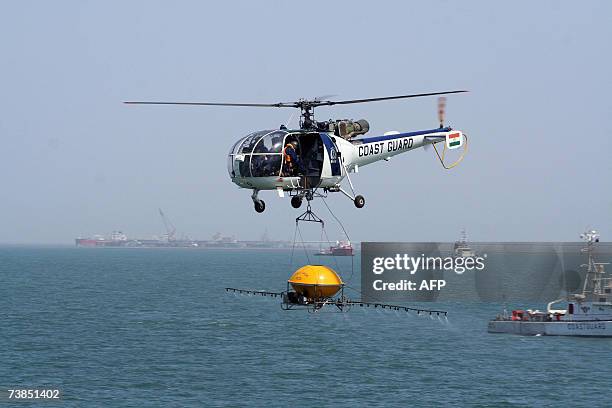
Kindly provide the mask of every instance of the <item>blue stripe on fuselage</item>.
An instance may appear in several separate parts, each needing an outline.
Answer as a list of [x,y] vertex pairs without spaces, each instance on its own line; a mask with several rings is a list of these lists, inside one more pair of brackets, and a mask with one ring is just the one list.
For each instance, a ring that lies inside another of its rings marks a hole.
[[341,174],[340,161],[341,159],[338,154],[335,144],[331,139],[329,134],[325,133],[320,133],[321,138],[327,150],[328,156],[330,159],[330,164],[331,168],[332,176],[340,176]]
[[439,128],[428,130],[419,131],[403,133],[396,134],[371,137],[369,138],[357,139],[350,141],[354,144],[363,144],[383,141],[390,140],[407,137],[425,135],[435,133],[448,132],[453,129],[450,127],[443,128]]

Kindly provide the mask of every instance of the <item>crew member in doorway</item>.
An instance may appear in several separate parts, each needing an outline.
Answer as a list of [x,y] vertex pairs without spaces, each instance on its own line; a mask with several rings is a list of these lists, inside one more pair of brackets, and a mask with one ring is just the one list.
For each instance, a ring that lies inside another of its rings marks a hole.
[[300,172],[304,173],[303,165],[297,154],[297,141],[291,141],[286,144],[283,151],[284,157],[284,162],[283,173],[285,177],[293,176],[297,176]]

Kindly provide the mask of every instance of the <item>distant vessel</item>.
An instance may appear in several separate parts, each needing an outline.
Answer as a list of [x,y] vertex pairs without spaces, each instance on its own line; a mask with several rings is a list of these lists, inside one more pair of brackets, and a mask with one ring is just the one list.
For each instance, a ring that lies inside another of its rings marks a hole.
[[241,246],[237,239],[232,236],[223,236],[219,231],[213,235],[212,240],[202,244],[202,245],[207,247],[226,248],[235,248]]
[[466,230],[464,228],[461,232],[461,236],[459,240],[455,242],[453,250],[456,257],[472,257],[476,256],[475,251],[468,245],[467,238]]
[[265,233],[261,241],[241,241],[232,236],[225,236],[220,233],[216,233],[210,240],[194,240],[186,237],[181,239],[177,239],[171,234],[165,234],[161,237],[154,236],[152,239],[132,238],[128,238],[125,234],[120,231],[113,231],[108,238],[101,235],[95,235],[89,238],[75,238],[75,244],[77,247],[100,248],[111,247],[134,248],[200,248],[223,249],[243,248],[262,249],[283,249],[291,248],[290,241],[270,240]]
[[[582,293],[569,295],[565,298],[558,299],[548,303],[546,312],[535,310],[515,310],[509,315],[504,311],[503,315],[499,315],[488,323],[488,333],[504,333],[528,335],[596,336],[603,337],[612,337],[612,278],[606,277],[604,267],[608,263],[598,263],[594,261],[593,253],[595,244],[599,242],[599,234],[595,231],[588,231],[580,235],[588,246],[581,251],[587,254],[588,262],[582,266],[587,268]],[[562,309],[553,308],[560,303],[565,303],[566,307]]]
[[113,231],[109,239],[99,235],[95,235],[91,238],[76,238],[75,241],[76,246],[83,247],[112,247],[125,246],[128,241],[126,234],[120,231]]
[[234,236],[225,236],[219,232],[213,235],[211,239],[207,240],[194,240],[185,235],[177,239],[176,228],[174,225],[161,209],[158,210],[166,232],[160,236],[154,236],[149,239],[139,239],[130,238],[121,231],[113,231],[108,238],[99,234],[89,238],[76,238],[75,243],[77,247],[114,247],[137,248],[201,248],[224,249],[244,248],[265,249],[272,249],[291,248],[291,244],[289,241],[277,240],[272,240],[268,237],[267,230],[263,235],[259,241],[240,241]]
[[350,241],[337,241],[336,244],[326,249],[322,249],[314,255],[321,256],[354,256],[354,249]]

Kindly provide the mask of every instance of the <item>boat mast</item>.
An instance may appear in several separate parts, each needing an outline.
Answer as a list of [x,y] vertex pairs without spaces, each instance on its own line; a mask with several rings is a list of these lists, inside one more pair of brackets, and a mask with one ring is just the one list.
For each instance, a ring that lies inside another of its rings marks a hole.
[[460,242],[465,245],[467,245],[467,235],[466,230],[464,227],[461,232]]
[[603,273],[603,268],[598,265],[594,260],[593,252],[595,247],[595,243],[599,242],[600,235],[594,229],[581,234],[581,238],[586,242],[587,246],[580,251],[587,253],[588,262],[580,266],[587,268],[587,272],[583,287],[583,293],[582,291],[583,296],[600,294],[602,292],[601,283],[601,276]]

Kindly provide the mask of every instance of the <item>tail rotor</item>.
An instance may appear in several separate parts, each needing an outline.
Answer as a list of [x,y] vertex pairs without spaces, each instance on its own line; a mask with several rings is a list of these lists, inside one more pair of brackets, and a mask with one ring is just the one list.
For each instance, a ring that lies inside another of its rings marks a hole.
[[[467,135],[460,131],[452,131],[452,133],[446,133],[446,139],[443,144],[444,146],[441,153],[438,150],[435,143],[441,142],[439,139],[424,145],[423,150],[429,151],[432,146],[438,159],[444,169],[451,169],[459,164],[463,159],[467,151]],[[438,98],[438,105],[437,103],[439,126],[440,131],[446,130],[445,125],[446,97],[442,96]],[[447,150],[454,150],[463,147],[458,157],[452,164],[446,164],[445,159],[448,159]]]
[[[441,130],[444,126],[445,117],[446,103],[446,97],[438,97],[437,105],[439,126]],[[431,148],[431,144],[427,144],[423,146],[423,150],[428,152]]]
[[445,127],[444,126],[445,113],[446,105],[446,97],[439,97],[438,100],[438,116],[440,127],[441,128]]

